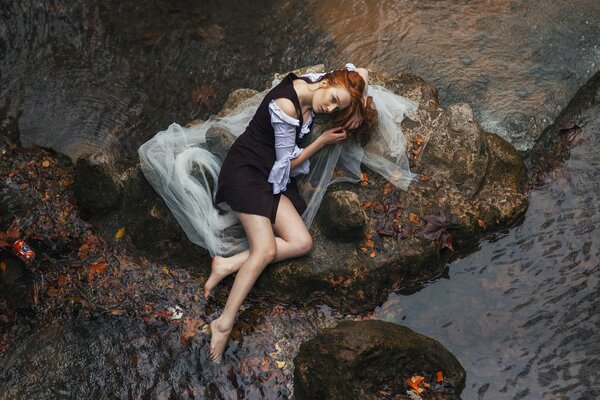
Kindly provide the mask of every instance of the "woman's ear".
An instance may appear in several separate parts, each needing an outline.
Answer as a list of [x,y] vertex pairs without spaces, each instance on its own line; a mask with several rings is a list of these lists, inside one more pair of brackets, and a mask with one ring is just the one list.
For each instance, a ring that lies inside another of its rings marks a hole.
[[321,88],[325,88],[329,86],[329,83],[328,79],[323,79],[325,80],[320,81],[320,86]]

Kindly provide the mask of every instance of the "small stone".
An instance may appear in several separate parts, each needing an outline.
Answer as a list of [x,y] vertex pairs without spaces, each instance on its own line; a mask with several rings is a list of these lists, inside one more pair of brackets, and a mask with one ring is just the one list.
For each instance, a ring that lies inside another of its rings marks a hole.
[[328,192],[324,198],[317,216],[319,225],[324,234],[333,240],[344,241],[349,242],[362,239],[366,225],[366,217],[361,205],[360,199],[356,193],[346,190],[340,190],[333,192]]

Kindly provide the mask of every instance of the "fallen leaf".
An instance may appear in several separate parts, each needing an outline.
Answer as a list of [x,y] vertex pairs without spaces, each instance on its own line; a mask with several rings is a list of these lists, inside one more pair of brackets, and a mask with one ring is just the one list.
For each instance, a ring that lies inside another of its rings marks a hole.
[[199,88],[192,90],[192,101],[195,103],[202,103],[205,107],[210,108],[212,104],[211,98],[214,98],[216,95],[215,88],[208,86],[204,86]]
[[281,368],[285,367],[286,363],[285,361],[276,361],[276,363],[277,367],[281,369]]
[[416,145],[421,146],[424,144],[424,137],[422,135],[416,134],[414,138],[414,141]]
[[180,342],[185,345],[188,345],[190,341],[198,332],[200,327],[204,322],[203,320],[199,320],[193,319],[188,318],[183,321],[184,328],[182,333],[180,337]]
[[374,258],[376,256],[376,252],[374,249],[369,255],[369,257]]
[[486,224],[484,220],[478,219],[478,224],[482,229],[486,229]]
[[363,210],[365,210],[371,207],[372,205],[373,207],[373,202],[371,201],[366,201],[362,206]]
[[90,266],[90,271],[88,277],[88,283],[91,285],[95,276],[95,275],[106,272],[105,271],[107,266],[107,264],[103,262],[97,262],[99,263],[95,263]]
[[360,184],[361,186],[365,186],[368,185],[368,174],[365,172],[361,172],[360,179]]
[[50,161],[47,159],[45,159],[42,163],[42,167],[47,168],[50,166]]
[[261,366],[262,370],[266,373],[270,371],[269,370],[268,360],[266,356],[264,356],[261,361]]
[[390,193],[392,192],[393,188],[392,184],[388,182],[384,185],[384,189],[383,193],[385,197],[386,196]]
[[115,238],[118,239],[122,238],[125,232],[125,227],[120,228],[117,232],[116,231]]
[[419,178],[421,181],[429,181],[431,178],[431,176],[425,175],[420,175]]
[[419,224],[420,220],[419,216],[413,213],[410,213],[408,219],[409,217],[409,221],[414,224]]

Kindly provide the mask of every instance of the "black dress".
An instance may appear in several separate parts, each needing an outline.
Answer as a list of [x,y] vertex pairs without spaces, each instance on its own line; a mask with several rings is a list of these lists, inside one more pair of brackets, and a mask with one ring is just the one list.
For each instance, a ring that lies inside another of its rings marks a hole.
[[308,78],[300,78],[293,74],[289,74],[266,95],[249,124],[244,133],[240,135],[231,147],[223,163],[218,180],[218,187],[215,199],[216,203],[226,202],[233,211],[264,216],[274,223],[281,194],[285,195],[292,203],[301,216],[307,206],[299,193],[295,180],[292,178],[285,191],[279,194],[273,194],[273,186],[267,179],[276,160],[274,129],[271,124],[271,116],[269,112],[269,105],[272,100],[279,98],[290,99],[296,108],[300,123],[296,130],[296,142],[299,147],[303,147],[299,137],[303,121],[300,103],[293,86],[293,80],[300,79],[310,82]]

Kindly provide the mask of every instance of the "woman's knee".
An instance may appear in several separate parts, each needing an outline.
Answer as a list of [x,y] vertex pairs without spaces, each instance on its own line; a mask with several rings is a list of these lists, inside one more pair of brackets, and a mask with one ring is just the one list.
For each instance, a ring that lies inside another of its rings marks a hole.
[[302,255],[309,253],[311,251],[313,244],[313,240],[309,233],[297,239],[297,247],[299,252]]
[[251,257],[255,257],[260,259],[261,263],[266,265],[270,263],[274,260],[276,256],[277,250],[275,242],[271,244],[264,244],[259,248],[251,250]]

